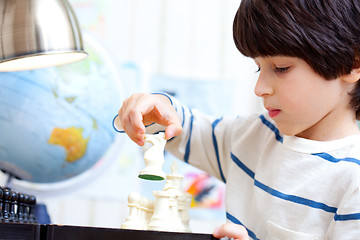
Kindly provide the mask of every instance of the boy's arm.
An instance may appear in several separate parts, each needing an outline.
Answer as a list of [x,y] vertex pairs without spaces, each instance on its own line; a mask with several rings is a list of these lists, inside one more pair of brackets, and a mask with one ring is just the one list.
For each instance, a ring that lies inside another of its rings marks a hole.
[[[167,142],[165,149],[177,158],[198,168],[215,177],[224,182],[226,182],[227,167],[229,162],[231,143],[231,137],[232,133],[231,129],[234,124],[234,120],[239,119],[236,117],[220,117],[218,118],[201,113],[195,109],[192,109],[182,104],[175,98],[169,97],[179,117],[183,131],[179,135]],[[147,129],[152,132],[159,130],[157,129],[152,129],[153,125]]]
[[[229,155],[230,142],[229,132],[224,128],[227,124],[217,124],[220,119],[202,114],[183,105],[176,99],[164,94],[148,94],[135,94],[126,100],[119,112],[118,116],[114,121],[115,130],[121,128],[130,136],[130,138],[140,146],[144,145],[144,133],[154,133],[165,130],[166,139],[170,139],[166,145],[166,150],[173,154],[174,156],[199,168],[223,181],[225,180],[224,176],[226,169],[227,162],[221,162],[224,158],[223,154]],[[159,124],[152,124],[155,122]]]
[[344,194],[343,199],[341,204],[338,208],[327,232],[325,239],[359,239],[360,233],[360,184],[354,180],[353,184],[348,191]]

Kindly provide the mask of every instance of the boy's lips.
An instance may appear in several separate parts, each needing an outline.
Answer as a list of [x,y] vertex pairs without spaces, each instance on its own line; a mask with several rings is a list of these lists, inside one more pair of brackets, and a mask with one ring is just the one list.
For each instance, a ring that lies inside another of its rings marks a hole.
[[269,116],[272,118],[276,117],[279,113],[280,115],[281,110],[280,109],[266,108],[268,111]]

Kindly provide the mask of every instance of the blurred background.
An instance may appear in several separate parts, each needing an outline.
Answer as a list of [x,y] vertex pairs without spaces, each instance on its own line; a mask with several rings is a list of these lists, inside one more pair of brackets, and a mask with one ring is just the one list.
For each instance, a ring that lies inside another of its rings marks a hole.
[[[152,199],[152,191],[161,190],[163,183],[150,183],[137,177],[138,171],[144,167],[142,150],[126,136],[112,130],[112,120],[125,98],[136,92],[153,92],[164,91],[176,97],[191,108],[196,108],[206,113],[219,116],[230,114],[235,115],[245,115],[261,110],[262,105],[252,92],[256,82],[256,66],[251,59],[243,57],[234,46],[232,34],[232,22],[240,1],[234,0],[69,0],[77,16],[82,30],[85,49],[89,54],[87,60],[58,67],[13,73],[1,73],[0,77],[14,80],[25,79],[28,84],[33,79],[51,78],[42,87],[52,94],[54,101],[43,100],[51,97],[44,94],[44,99],[28,104],[27,109],[36,115],[36,122],[40,124],[39,129],[46,129],[48,125],[58,119],[64,125],[62,134],[78,134],[79,140],[88,144],[83,162],[93,162],[92,166],[86,166],[89,170],[73,178],[69,171],[66,179],[62,178],[64,172],[50,172],[46,179],[39,178],[36,182],[14,180],[13,184],[14,190],[36,194],[38,202],[46,204],[51,221],[56,224],[101,227],[120,227],[128,215],[127,197],[132,190]],[[190,212],[190,226],[193,232],[211,233],[214,227],[225,222],[224,201],[224,187],[222,183],[200,171],[178,161],[181,174],[185,176],[183,183],[184,191],[192,193],[194,198]],[[55,158],[65,158],[64,149],[60,146],[48,146],[50,133],[62,128],[54,123],[42,137],[48,141],[45,152],[40,149],[34,161],[38,161],[43,157],[50,165],[48,156],[57,154]],[[71,164],[81,164],[81,159],[59,163],[59,169],[72,168]],[[172,161],[177,161],[167,153],[164,172],[169,173]],[[29,99],[34,99],[30,94],[35,88],[27,87],[21,95],[30,95]],[[21,126],[30,123],[32,114],[27,114],[26,120],[21,120]],[[34,152],[41,144],[25,144]],[[8,146],[2,146],[0,140],[0,155],[7,151]],[[77,117],[77,122],[72,122],[64,116],[71,116]],[[7,175],[2,174],[2,180],[6,185]],[[0,106],[6,110],[7,106],[0,101]],[[0,112],[0,120],[7,120]],[[7,135],[0,132],[4,137],[9,138],[11,134]],[[46,180],[53,177],[50,183]]]

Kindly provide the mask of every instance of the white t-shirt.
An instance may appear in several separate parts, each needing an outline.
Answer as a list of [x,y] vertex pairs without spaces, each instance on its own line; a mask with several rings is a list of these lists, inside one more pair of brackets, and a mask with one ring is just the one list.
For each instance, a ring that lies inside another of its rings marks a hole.
[[[226,183],[226,214],[228,221],[245,226],[251,239],[284,239],[288,240],[329,239],[360,239],[360,134],[333,141],[322,142],[287,136],[283,136],[276,127],[275,123],[265,114],[257,114],[246,118],[240,117],[230,117],[216,118],[204,115],[183,106],[175,99],[171,98],[180,118],[183,124],[183,133],[169,141],[165,149],[178,158],[205,171]],[[164,129],[155,124],[147,128],[147,132],[156,132]]]

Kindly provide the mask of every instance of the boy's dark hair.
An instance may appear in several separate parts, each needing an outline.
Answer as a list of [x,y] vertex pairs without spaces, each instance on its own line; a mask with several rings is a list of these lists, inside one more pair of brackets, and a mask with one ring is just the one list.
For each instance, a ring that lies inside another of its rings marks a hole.
[[[233,29],[233,35],[236,46],[240,52],[246,56],[253,58],[261,56],[269,56],[280,55],[298,57],[307,62],[312,69],[323,77],[328,80],[350,73],[352,69],[360,66],[360,0],[242,0],[234,20]],[[360,120],[360,81],[358,81],[355,87],[350,94],[352,98],[351,103],[356,112],[356,118]]]

